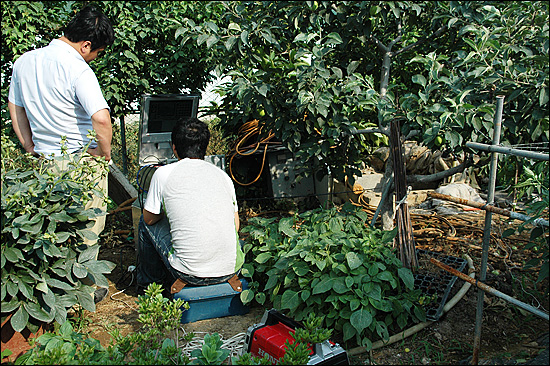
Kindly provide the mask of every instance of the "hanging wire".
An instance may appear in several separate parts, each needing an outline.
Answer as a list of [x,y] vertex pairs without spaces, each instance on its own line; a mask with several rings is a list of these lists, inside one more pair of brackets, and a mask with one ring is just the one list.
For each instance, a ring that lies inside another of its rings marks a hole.
[[[276,135],[270,129],[266,137],[261,138],[263,126],[259,126],[259,120],[255,119],[245,123],[238,130],[239,138],[237,142],[230,152],[229,171],[232,178],[236,183],[242,186],[248,186],[256,182],[260,178],[264,168],[268,148],[269,144],[282,144],[279,142],[273,142],[269,141]],[[235,178],[232,168],[233,160],[236,156],[246,156],[254,154],[259,149],[262,144],[264,145],[264,149],[261,167],[257,177],[250,182],[246,183],[241,182]],[[255,142],[249,145],[241,146],[248,142],[255,137]]]

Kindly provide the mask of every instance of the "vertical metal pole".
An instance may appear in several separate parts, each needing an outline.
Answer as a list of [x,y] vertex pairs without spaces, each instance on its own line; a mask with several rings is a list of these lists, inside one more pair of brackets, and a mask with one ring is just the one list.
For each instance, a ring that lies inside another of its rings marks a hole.
[[[482,322],[484,298],[485,294],[484,290],[478,289],[476,316],[472,365],[477,365],[479,360],[480,342]],[[492,212],[486,211],[485,216],[484,231],[482,249],[482,259],[480,271],[479,281],[484,282],[486,279],[486,273],[488,258],[488,252],[490,241]],[[490,174],[488,188],[487,205],[493,205],[494,201],[495,186],[498,163],[498,152],[492,152],[490,167]],[[497,146],[500,142],[504,96],[497,96],[497,106],[494,121],[494,127],[492,145]]]
[[124,175],[128,175],[127,162],[127,153],[126,146],[125,125],[125,117],[124,115],[120,117],[121,137],[121,147],[122,157],[123,171]]

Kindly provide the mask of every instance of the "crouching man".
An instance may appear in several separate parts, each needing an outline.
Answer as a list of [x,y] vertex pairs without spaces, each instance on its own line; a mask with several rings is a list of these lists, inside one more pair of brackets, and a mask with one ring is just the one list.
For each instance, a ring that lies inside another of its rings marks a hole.
[[172,148],[178,161],[158,168],[152,177],[139,226],[139,238],[137,248],[137,276],[138,294],[142,294],[145,287],[154,281],[173,293],[178,292],[185,284],[194,285],[210,285],[228,281],[239,273],[244,261],[244,256],[238,238],[239,221],[237,200],[232,180],[223,170],[212,164],[203,160],[206,152],[210,137],[208,126],[197,118],[189,118],[178,121],[172,132]]

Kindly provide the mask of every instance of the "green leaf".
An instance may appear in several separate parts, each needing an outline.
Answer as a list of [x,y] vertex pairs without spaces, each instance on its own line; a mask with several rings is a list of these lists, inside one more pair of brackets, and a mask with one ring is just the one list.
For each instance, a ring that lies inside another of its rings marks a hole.
[[351,61],[347,67],[347,73],[348,75],[352,75],[353,73],[357,68],[360,64],[360,62],[358,61]]
[[66,291],[70,291],[73,290],[73,286],[67,283],[56,279],[51,278],[47,280],[49,286],[52,287],[58,288]]
[[266,299],[266,294],[262,292],[260,292],[256,294],[255,298],[258,303],[262,305],[263,305]]
[[356,329],[351,323],[347,322],[345,322],[343,326],[343,338],[344,342],[350,339],[356,335],[357,334],[357,330]]
[[41,306],[33,302],[25,302],[23,304],[29,315],[34,318],[38,320],[46,323],[50,323],[54,318],[54,311],[50,314],[43,310]]
[[99,245],[96,244],[88,247],[82,252],[80,254],[78,258],[78,263],[82,263],[86,262],[90,260],[94,260],[97,258],[99,250]]
[[278,282],[278,278],[276,275],[273,275],[269,276],[268,280],[265,286],[264,291],[266,291],[276,286]]
[[330,39],[330,42],[326,42],[329,44],[339,44],[343,43],[342,39],[339,34],[335,32],[332,32],[326,36],[328,37],[326,38]]
[[[77,230],[77,234],[84,239],[93,240],[91,241],[98,239],[98,238],[97,234],[92,231],[88,229],[83,229],[81,230]],[[91,248],[96,246],[95,245],[91,247]]]
[[270,259],[272,258],[272,254],[269,252],[262,252],[264,253],[260,253],[255,259],[256,262],[261,264],[266,262]]
[[14,311],[21,303],[20,304],[19,300],[15,297],[8,302],[3,302],[1,303],[1,307],[2,313],[10,313]]
[[341,294],[343,294],[349,291],[350,289],[346,284],[345,279],[340,277],[341,278],[336,278],[333,282],[333,289],[336,293]]
[[13,262],[11,263],[16,263],[19,261],[17,253],[18,249],[16,248],[8,247],[4,247],[6,248],[2,248],[3,253],[8,261]]
[[419,74],[417,74],[412,76],[412,82],[413,82],[420,85],[424,87],[426,87],[426,83],[427,83],[426,79],[423,75]]
[[279,222],[279,231],[283,232],[286,235],[290,237],[294,237],[298,233],[291,227],[294,225],[294,221],[293,217],[289,217],[287,218],[282,218]]
[[46,282],[39,282],[36,287],[36,289],[44,293],[47,293],[49,290],[48,286]]
[[402,267],[398,269],[398,275],[399,277],[403,282],[407,288],[412,290],[414,287],[414,277],[410,269],[403,267]]
[[282,309],[288,309],[292,310],[296,308],[300,305],[300,295],[295,291],[288,289],[282,295],[281,303],[282,307]]
[[20,306],[16,313],[11,317],[10,322],[11,325],[13,329],[17,332],[21,332],[27,325],[29,317],[29,315],[25,309],[24,310],[24,306]]
[[367,310],[362,307],[362,308],[353,312],[351,316],[350,317],[350,322],[355,329],[356,329],[359,334],[366,328],[370,325],[373,319],[371,313]]
[[28,299],[33,299],[34,297],[32,288],[29,285],[22,281],[19,281],[18,284],[19,291]]
[[549,99],[549,97],[548,88],[544,87],[542,87],[540,91],[539,98],[539,105],[542,106],[546,105],[548,103]]
[[83,265],[77,262],[74,262],[72,269],[73,274],[78,278],[85,278],[88,274],[88,269]]
[[117,266],[113,263],[105,260],[98,260],[96,261],[90,261],[86,262],[86,267],[91,271],[97,273],[104,273],[108,274]]
[[357,299],[352,299],[350,302],[350,309],[351,311],[355,311],[361,304],[361,302]]
[[355,252],[350,252],[346,253],[346,260],[350,269],[353,270],[357,268],[363,264]]
[[[95,304],[93,300],[93,294],[87,293],[86,292],[82,290],[78,290],[76,293],[77,299],[78,299],[78,303],[85,309],[94,313],[96,309]],[[243,293],[246,291],[248,290],[244,290]],[[242,292],[241,295],[242,297]]]
[[321,278],[321,279],[313,288],[312,294],[317,294],[324,293],[332,289],[334,279],[329,277],[330,276],[326,275]]

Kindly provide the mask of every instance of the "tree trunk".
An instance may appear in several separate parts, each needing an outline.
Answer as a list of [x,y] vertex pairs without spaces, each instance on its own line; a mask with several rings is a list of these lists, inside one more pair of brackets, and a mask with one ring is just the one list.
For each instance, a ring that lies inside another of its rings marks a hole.
[[[393,219],[394,215],[393,194],[388,194],[384,201],[380,202],[381,208],[381,218],[383,230],[392,230],[394,224]],[[383,56],[383,60],[380,85],[380,95],[381,99],[386,98],[386,94],[389,82],[390,69],[391,63],[391,53],[387,48]],[[390,153],[386,163],[384,177],[384,181],[389,182],[389,178],[393,175],[393,159]],[[380,130],[389,136],[389,124],[382,125],[383,121],[380,121]]]

